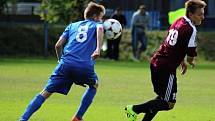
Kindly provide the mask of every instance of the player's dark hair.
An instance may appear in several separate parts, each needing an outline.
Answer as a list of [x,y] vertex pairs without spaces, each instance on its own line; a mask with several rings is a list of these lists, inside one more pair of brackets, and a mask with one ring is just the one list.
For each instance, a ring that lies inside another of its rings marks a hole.
[[105,9],[103,5],[100,5],[93,2],[90,2],[87,6],[84,12],[84,16],[85,20],[87,18],[93,18],[94,16],[98,16],[102,13],[106,14],[105,13]]
[[207,5],[204,1],[200,0],[188,0],[185,4],[186,12],[186,16],[189,17],[189,12],[193,14],[193,12],[194,14],[196,10],[200,8],[205,8],[206,4]]

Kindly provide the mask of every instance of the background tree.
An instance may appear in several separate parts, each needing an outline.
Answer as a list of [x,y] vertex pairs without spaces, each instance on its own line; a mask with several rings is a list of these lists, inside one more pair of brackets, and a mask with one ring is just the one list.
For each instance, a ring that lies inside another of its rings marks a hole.
[[6,6],[6,0],[1,0],[0,3],[0,15],[3,14],[4,9]]
[[[4,10],[6,9],[8,9],[8,7],[7,3],[13,3],[11,4],[16,3],[17,0],[0,0],[0,15],[3,14],[4,14]],[[5,10],[7,11],[9,10]]]
[[83,12],[85,7],[90,0],[63,0],[65,1],[59,0],[43,0],[42,3],[41,8],[43,12],[40,15],[42,19],[46,20],[51,23],[57,23],[63,23],[67,24],[73,21],[79,20],[83,19]]

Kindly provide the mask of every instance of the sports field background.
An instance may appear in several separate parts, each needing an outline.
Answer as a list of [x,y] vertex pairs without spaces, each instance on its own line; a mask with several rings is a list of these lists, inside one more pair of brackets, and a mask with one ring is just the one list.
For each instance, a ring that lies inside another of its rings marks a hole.
[[[137,104],[155,97],[150,80],[150,71],[148,62],[142,62],[138,63],[130,62],[118,62],[102,60],[98,60],[96,66],[96,71],[100,79],[100,85],[94,101],[90,108],[84,117],[84,121],[127,121],[124,111],[124,106],[128,104]],[[41,91],[51,73],[56,65],[56,60],[52,59],[18,59],[14,58],[12,59],[0,59],[0,121],[17,121],[23,112],[29,102],[35,95]],[[166,112],[160,112],[153,121],[215,121],[215,62],[198,61],[195,69],[190,68],[185,76],[181,76],[178,70],[178,83],[177,104],[173,110]],[[84,88],[74,85],[67,96],[55,94],[47,100],[37,113],[32,117],[30,121],[69,121],[77,109],[82,95],[85,90]],[[141,121],[142,114],[138,116],[138,121]]]

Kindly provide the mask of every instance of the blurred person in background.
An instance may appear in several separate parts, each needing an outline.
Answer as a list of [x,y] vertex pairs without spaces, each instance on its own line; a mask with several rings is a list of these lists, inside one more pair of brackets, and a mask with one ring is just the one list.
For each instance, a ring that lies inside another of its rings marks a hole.
[[[145,11],[146,7],[145,5],[140,5],[138,10],[133,14],[131,21],[131,33],[132,39],[131,37],[133,57],[132,58],[133,61],[139,61],[142,51],[143,53],[147,48],[147,39],[146,32],[145,32],[149,23],[150,20],[149,13]],[[139,48],[139,41],[141,45]]]

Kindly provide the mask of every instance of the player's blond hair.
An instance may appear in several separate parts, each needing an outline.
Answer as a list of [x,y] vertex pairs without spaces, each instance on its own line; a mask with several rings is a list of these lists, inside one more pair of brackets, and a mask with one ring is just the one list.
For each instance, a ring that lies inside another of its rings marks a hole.
[[105,7],[102,5],[97,4],[93,2],[90,2],[87,6],[84,12],[84,17],[85,19],[89,18],[93,18],[95,16],[99,16],[101,13],[105,14]]
[[200,0],[187,0],[189,1],[185,2],[186,14],[187,17],[189,15],[189,11],[191,13],[195,13],[196,10],[200,8],[205,8],[206,4],[207,5],[204,1]]

